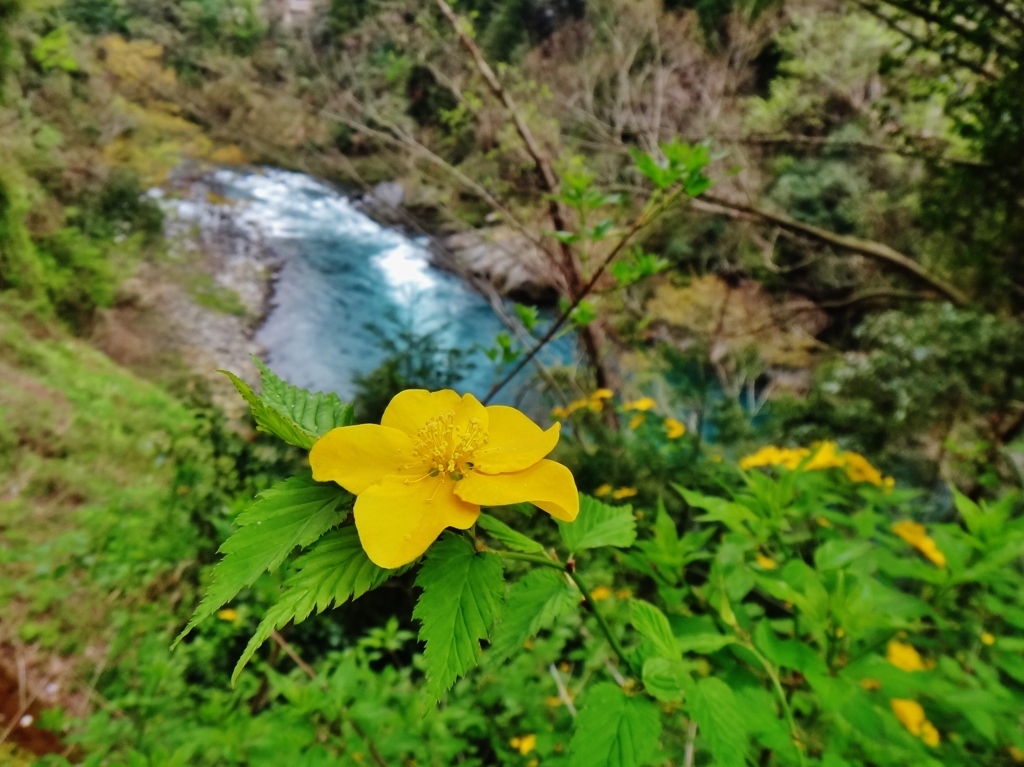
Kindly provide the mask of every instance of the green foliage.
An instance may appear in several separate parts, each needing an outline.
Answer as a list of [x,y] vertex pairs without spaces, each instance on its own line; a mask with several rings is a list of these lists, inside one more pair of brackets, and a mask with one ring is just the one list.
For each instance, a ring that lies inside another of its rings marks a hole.
[[636,537],[636,524],[631,506],[610,506],[581,493],[579,517],[572,523],[559,522],[559,530],[566,548],[571,552],[608,546],[623,548],[630,548]]
[[522,649],[525,642],[535,636],[542,630],[551,628],[556,619],[574,610],[580,601],[579,593],[567,583],[565,577],[549,569],[535,569],[515,583],[509,592],[500,620],[495,630],[488,656],[490,662],[497,663],[505,660]]
[[78,64],[71,51],[71,40],[68,26],[62,26],[55,29],[42,38],[32,50],[32,57],[44,72],[56,69],[60,69],[66,72],[77,72]]
[[21,0],[0,0],[0,103],[3,103],[5,81],[8,71],[8,62],[12,49],[12,45],[9,34],[8,29],[21,9]]
[[578,717],[571,747],[573,767],[638,767],[649,763],[656,752],[661,731],[661,718],[655,705],[641,697],[629,697],[616,685],[604,683],[594,686],[589,692],[586,705]]
[[448,534],[430,549],[417,578],[417,586],[423,590],[413,615],[421,621],[420,638],[425,644],[424,656],[427,678],[426,694],[438,701],[457,679],[477,664],[480,651],[479,640],[487,638],[502,605],[504,580],[501,560],[493,554],[475,552],[465,539]]
[[307,477],[295,477],[261,493],[254,505],[235,519],[240,530],[223,543],[219,551],[225,556],[212,571],[212,582],[195,614],[176,641],[180,642],[192,629],[230,601],[242,588],[252,585],[263,572],[276,570],[296,547],[307,547],[345,519],[349,510],[340,507],[352,497],[339,487],[329,483],[318,483]]
[[122,0],[67,0],[64,6],[64,12],[69,21],[74,23],[84,30],[92,34],[116,33],[123,34],[127,31],[127,22],[129,18],[129,14]]
[[274,630],[280,629],[290,622],[299,623],[307,618],[315,608],[318,614],[332,606],[339,606],[379,586],[397,572],[379,568],[370,561],[363,550],[354,527],[348,526],[325,534],[295,564],[296,572],[284,582],[284,592],[276,603],[266,613],[236,664],[232,676],[232,685],[236,682],[243,669],[258,649]]

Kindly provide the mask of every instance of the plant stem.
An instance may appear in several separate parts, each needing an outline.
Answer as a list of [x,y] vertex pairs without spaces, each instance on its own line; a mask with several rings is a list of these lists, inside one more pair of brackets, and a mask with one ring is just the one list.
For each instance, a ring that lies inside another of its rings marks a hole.
[[528,562],[565,572],[565,565],[559,561],[550,559],[541,555],[501,550],[488,549],[484,551],[495,554],[503,558]]
[[603,615],[598,608],[596,603],[590,592],[586,587],[576,572],[567,570],[570,577],[579,589],[590,606],[591,610],[601,629],[613,650],[627,669],[633,669],[624,650],[619,642],[612,632],[610,626]]
[[759,661],[772,682],[787,719],[793,741],[799,757],[801,766],[806,764],[799,734],[792,711],[778,675],[769,660],[755,648],[752,642],[748,639],[742,643]]
[[572,579],[590,607],[591,611],[607,640],[615,653],[628,670],[632,668],[625,651],[612,632],[609,624],[597,606],[596,602],[590,592],[575,571],[569,568],[564,563],[540,555],[502,550],[486,549],[489,553],[495,554],[503,558],[527,562],[551,568],[567,574]]

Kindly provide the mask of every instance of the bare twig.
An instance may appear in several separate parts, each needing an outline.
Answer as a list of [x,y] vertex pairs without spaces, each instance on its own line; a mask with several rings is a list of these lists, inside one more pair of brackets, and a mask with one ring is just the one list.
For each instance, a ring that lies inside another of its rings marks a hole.
[[839,235],[824,229],[800,222],[787,216],[723,198],[709,193],[704,193],[701,198],[723,207],[729,208],[752,215],[786,229],[861,255],[881,261],[898,268],[922,281],[957,304],[962,306],[969,303],[967,296],[955,287],[930,273],[916,261],[884,244],[851,236]]
[[550,663],[548,669],[550,674],[555,682],[558,692],[558,698],[562,701],[573,718],[577,717],[577,710],[565,684],[564,683],[557,668],[554,663]]
[[695,751],[695,743],[697,732],[697,725],[696,721],[691,719],[688,726],[687,735],[687,741],[685,746],[684,759],[684,767],[693,767]]
[[[329,688],[323,680],[319,680],[315,672],[301,657],[295,649],[274,629],[271,633],[271,637],[281,648],[311,680],[319,682],[321,688],[326,692]],[[355,732],[365,743],[378,767],[388,767],[387,763],[382,756],[371,739],[354,718],[349,717],[347,721]]]

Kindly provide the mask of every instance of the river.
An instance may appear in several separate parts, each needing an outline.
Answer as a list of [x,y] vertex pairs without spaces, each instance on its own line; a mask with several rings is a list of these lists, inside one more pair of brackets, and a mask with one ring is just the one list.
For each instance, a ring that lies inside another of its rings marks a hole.
[[[216,172],[213,180],[223,195],[239,203],[237,215],[259,228],[283,257],[275,282],[271,309],[255,338],[267,351],[267,363],[287,381],[312,390],[334,391],[347,400],[355,393],[354,376],[372,371],[383,362],[387,354],[371,324],[387,337],[395,339],[403,329],[432,336],[442,347],[464,349],[472,366],[455,387],[483,396],[495,380],[494,364],[481,351],[494,345],[496,335],[506,329],[485,298],[470,288],[460,276],[432,267],[426,244],[372,221],[339,192],[307,175],[274,169],[248,173],[225,169]],[[494,400],[511,404],[530,399],[526,387],[533,371],[529,367]],[[566,337],[551,345],[548,363],[570,363],[576,355],[572,338]]]

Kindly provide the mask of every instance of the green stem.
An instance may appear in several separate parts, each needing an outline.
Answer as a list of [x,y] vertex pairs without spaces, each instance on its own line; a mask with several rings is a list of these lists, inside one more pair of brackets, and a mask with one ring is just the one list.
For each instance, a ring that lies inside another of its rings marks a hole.
[[800,761],[800,765],[805,765],[804,753],[793,713],[777,673],[769,660],[755,648],[752,642],[746,640],[743,644],[759,661],[772,682],[785,714]]
[[613,650],[627,669],[633,669],[624,650],[612,632],[610,626],[598,608],[596,602],[589,591],[583,583],[577,573],[573,571],[567,571],[570,577],[579,589],[590,606],[593,614],[606,638]]
[[558,570],[569,575],[580,591],[589,605],[592,613],[606,638],[615,653],[628,670],[632,668],[626,653],[613,633],[609,624],[597,606],[596,602],[590,592],[580,578],[578,574],[559,561],[539,555],[501,550],[485,549],[489,552],[506,559],[528,562]]
[[501,550],[488,549],[484,551],[495,554],[503,558],[528,562],[558,570],[561,572],[565,572],[565,565],[558,561],[550,559],[541,555]]

